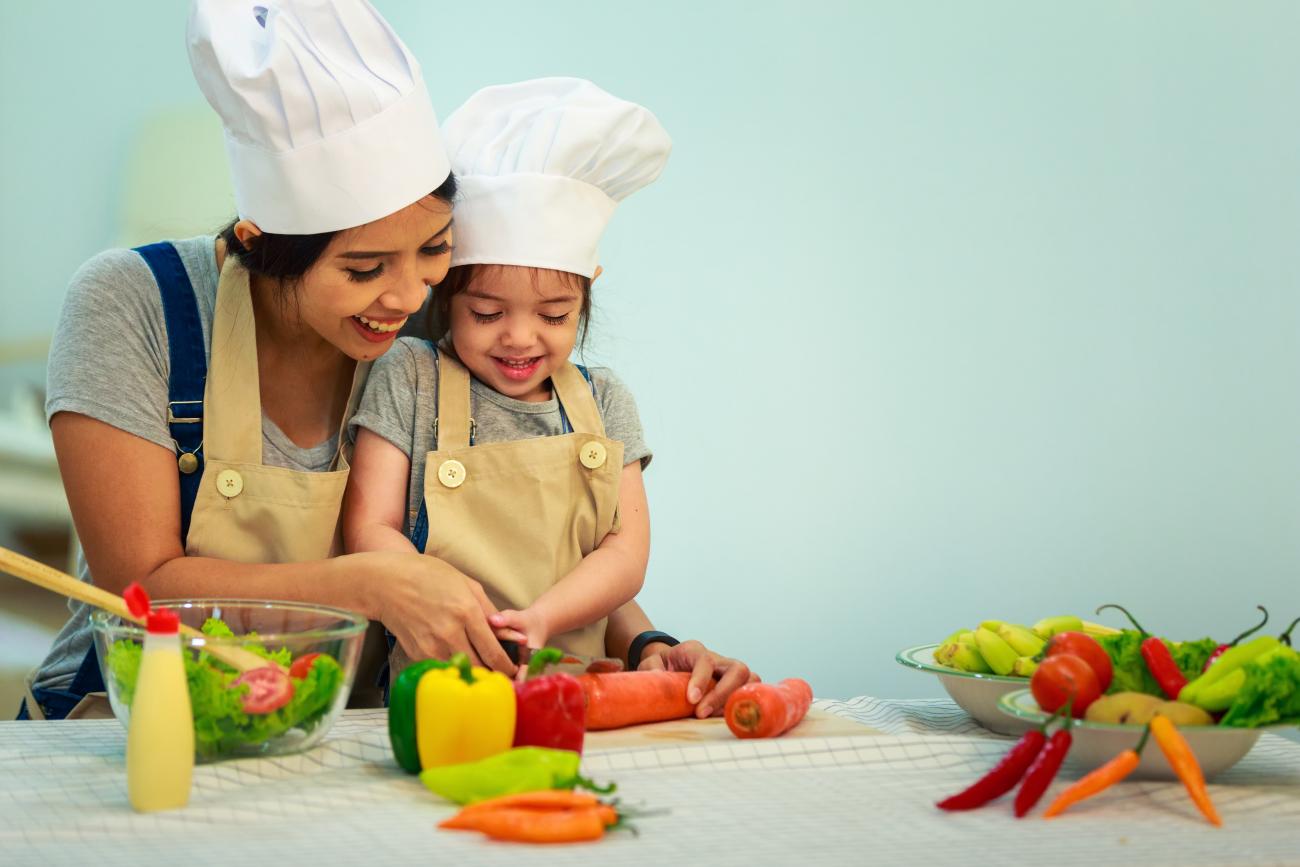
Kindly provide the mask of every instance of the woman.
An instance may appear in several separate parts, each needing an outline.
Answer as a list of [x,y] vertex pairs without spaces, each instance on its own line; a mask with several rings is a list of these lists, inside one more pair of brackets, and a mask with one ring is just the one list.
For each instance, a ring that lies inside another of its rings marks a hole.
[[[442,657],[461,650],[499,670],[514,670],[485,619],[496,611],[475,581],[431,556],[378,552],[337,557],[338,515],[349,466],[338,434],[356,401],[370,361],[382,354],[448,268],[455,186],[418,64],[377,12],[363,1],[262,3],[197,0],[190,19],[189,56],[201,88],[224,122],[239,218],[219,235],[100,254],[74,277],[51,352],[47,409],[64,484],[84,553],[80,576],[116,593],[136,579],[155,597],[231,596],[306,601],[350,608],[411,638],[413,654]],[[642,666],[694,671],[691,693],[701,715],[717,711],[728,693],[751,677],[743,664],[716,656],[694,641],[676,646],[631,602],[610,618],[606,651]],[[54,718],[106,711],[87,695],[102,690],[84,607],[73,605],[73,615],[33,679],[20,716]],[[354,699],[375,703],[364,659]]]

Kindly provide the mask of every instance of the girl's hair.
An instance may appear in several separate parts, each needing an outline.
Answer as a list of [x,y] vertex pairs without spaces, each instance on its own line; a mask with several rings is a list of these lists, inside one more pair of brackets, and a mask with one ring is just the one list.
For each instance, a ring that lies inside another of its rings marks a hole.
[[[436,344],[449,334],[451,320],[451,301],[453,297],[466,291],[477,276],[481,276],[490,269],[500,269],[504,267],[523,267],[491,264],[467,264],[450,268],[446,277],[441,283],[433,287],[431,299],[427,307],[425,327],[428,337]],[[553,272],[559,276],[564,286],[579,291],[580,295],[578,347],[580,351],[585,347],[592,304],[591,293],[592,279],[584,276],[558,270]],[[540,290],[540,274],[545,269],[527,266],[534,288]]]
[[[302,235],[266,233],[260,235],[248,247],[241,243],[235,234],[236,217],[218,233],[229,252],[252,274],[276,279],[282,293],[294,285],[318,260],[338,231]],[[457,190],[457,182],[453,173],[430,195],[452,205]]]

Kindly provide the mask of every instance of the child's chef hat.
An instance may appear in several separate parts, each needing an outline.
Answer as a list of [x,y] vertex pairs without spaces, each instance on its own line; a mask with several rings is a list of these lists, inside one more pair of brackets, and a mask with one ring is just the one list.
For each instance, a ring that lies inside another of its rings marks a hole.
[[547,78],[481,89],[448,118],[443,131],[459,185],[452,266],[476,263],[510,264],[561,270],[592,277],[598,264],[597,244],[618,202],[659,177],[672,146],[669,137],[648,109],[613,97],[585,79]]
[[451,170],[417,60],[367,0],[194,0],[187,36],[191,65],[202,92],[223,120],[238,213],[268,233],[309,234],[355,227],[397,212],[439,188]]

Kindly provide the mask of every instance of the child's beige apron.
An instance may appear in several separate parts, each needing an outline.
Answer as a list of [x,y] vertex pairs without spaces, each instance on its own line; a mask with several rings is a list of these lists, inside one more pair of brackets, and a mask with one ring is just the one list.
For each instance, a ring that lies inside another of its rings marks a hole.
[[[340,552],[339,518],[350,466],[343,445],[347,433],[342,429],[332,471],[306,472],[262,464],[262,418],[255,327],[248,272],[229,255],[221,272],[212,327],[212,347],[204,398],[204,465],[186,543],[186,554],[249,563],[274,563],[322,560]],[[382,694],[373,685],[386,651],[381,628],[372,623],[360,663],[350,705],[380,706]],[[90,693],[69,714],[69,718],[112,715],[104,693]],[[344,423],[353,415],[370,364],[357,364]],[[28,689],[28,710],[37,718],[41,708]]]
[[[552,387],[573,432],[566,434],[471,446],[470,375],[464,366],[440,348],[438,414],[435,430],[435,451],[426,453],[423,489],[428,519],[428,538],[423,552],[444,560],[483,585],[490,600],[499,608],[523,609],[574,568],[611,532],[618,532],[618,500],[623,461],[623,443],[606,438],[596,401],[586,380],[576,366],[567,362],[552,377]],[[606,620],[550,638],[547,643],[570,653],[603,656]],[[408,661],[398,647],[394,655],[393,672],[398,672]]]

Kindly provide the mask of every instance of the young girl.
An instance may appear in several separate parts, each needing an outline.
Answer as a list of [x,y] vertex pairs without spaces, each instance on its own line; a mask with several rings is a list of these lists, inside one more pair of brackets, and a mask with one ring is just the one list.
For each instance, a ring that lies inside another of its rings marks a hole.
[[[579,79],[551,78],[483,89],[448,119],[443,130],[461,191],[456,205],[451,269],[429,303],[431,341],[404,338],[375,365],[351,428],[357,445],[344,513],[345,543],[350,551],[418,550],[444,561],[480,583],[500,613],[491,619],[499,637],[538,647],[547,643],[576,654],[604,655],[605,617],[639,592],[649,552],[649,521],[641,471],[650,459],[632,396],[608,369],[581,369],[568,360],[586,327],[592,282],[599,274],[597,243],[618,202],[660,175],[672,143],[651,113]],[[396,635],[406,653],[416,656],[421,636]]]

